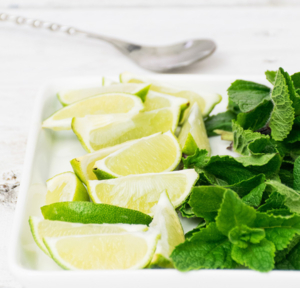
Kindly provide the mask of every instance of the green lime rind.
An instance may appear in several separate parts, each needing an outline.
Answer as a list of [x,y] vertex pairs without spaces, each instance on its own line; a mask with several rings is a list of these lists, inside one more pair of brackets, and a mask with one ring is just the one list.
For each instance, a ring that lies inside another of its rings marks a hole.
[[72,201],[89,201],[90,199],[87,190],[75,173],[71,171],[67,171],[56,175],[48,179],[47,182],[55,178],[64,174],[69,174],[69,173],[73,174],[76,180],[76,182],[74,194]]
[[61,95],[58,93],[57,92],[56,96],[60,103],[64,106],[70,105],[69,104],[64,102],[62,99]]
[[198,147],[192,135],[190,134],[192,133],[188,133],[188,135],[184,145],[182,149],[182,153],[188,155],[194,155],[196,151],[198,148]]
[[74,117],[73,119],[72,117],[71,128],[72,129],[74,133],[77,137],[83,148],[89,153],[94,152],[92,151],[91,151],[87,145],[86,145],[84,140],[83,139],[83,138],[80,133],[77,132],[76,127],[76,120],[79,118]]
[[154,268],[174,268],[173,264],[170,260],[166,259],[163,255],[159,254],[155,254],[151,262],[148,266],[147,268],[153,269]]
[[217,94],[218,98],[218,100],[217,100],[213,103],[211,105],[209,109],[203,113],[203,117],[205,117],[209,116],[211,112],[212,112],[216,105],[220,103],[222,100],[222,96],[219,94]]
[[183,123],[183,122],[185,115],[186,110],[189,108],[190,104],[189,101],[188,103],[180,105],[180,109],[179,122],[177,123],[181,123],[179,124]]
[[103,180],[116,178],[118,177],[116,177],[111,174],[97,168],[94,168],[93,171],[96,176],[98,180]]
[[50,254],[43,244],[43,240],[39,238],[39,236],[37,232],[36,226],[34,222],[34,220],[30,215],[29,220],[29,224],[32,235],[35,242],[38,246],[46,255],[50,256]]
[[63,265],[61,261],[57,258],[55,254],[52,250],[48,243],[47,244],[47,239],[43,238],[43,242],[46,247],[48,251],[48,253],[51,257],[56,263],[57,264],[62,268],[65,270],[70,270],[67,266]]
[[135,210],[124,208],[107,204],[97,204],[90,202],[81,202],[61,202],[55,203],[41,207],[41,211],[45,219],[77,223],[90,224],[104,224],[102,223],[115,224],[121,223],[128,224],[140,224],[149,225],[153,219],[148,215],[143,213]]
[[81,182],[86,183],[86,177],[85,177],[81,168],[81,162],[75,158],[71,160],[70,163],[76,176],[80,179]]
[[75,173],[74,174],[76,178],[76,188],[75,193],[73,199],[73,201],[88,201],[90,200],[89,195],[86,188],[85,187],[82,183],[80,179],[77,177]]
[[146,98],[146,97],[151,86],[151,84],[150,84],[146,86],[142,89],[133,95],[139,96],[138,97],[143,101],[141,102],[145,102]]

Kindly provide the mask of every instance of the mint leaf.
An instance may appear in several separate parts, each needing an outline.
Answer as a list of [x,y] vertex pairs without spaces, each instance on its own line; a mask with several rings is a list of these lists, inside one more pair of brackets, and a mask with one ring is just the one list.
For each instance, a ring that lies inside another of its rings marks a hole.
[[271,193],[270,197],[266,200],[265,204],[259,207],[258,210],[258,211],[263,212],[265,212],[276,209],[284,209],[286,208],[285,203],[285,196],[284,196],[280,194],[275,191],[276,192]]
[[294,182],[293,185],[294,189],[300,191],[300,157],[299,157],[295,160],[293,174],[294,178]]
[[215,136],[217,136],[217,134],[213,132],[215,130],[220,129],[218,130],[231,131],[232,129],[232,120],[235,119],[236,119],[236,114],[230,111],[225,111],[227,112],[223,112],[216,115],[210,116],[205,119],[206,132],[207,132],[208,137]]
[[227,110],[233,112],[234,114],[238,114],[242,112],[241,111],[238,105],[235,103],[229,98],[228,99],[228,103]]
[[242,127],[245,129],[249,129],[254,131],[263,128],[269,120],[271,113],[273,109],[273,104],[271,101],[267,101],[265,100],[264,102],[251,111],[246,113],[239,113],[237,116],[237,123]]
[[274,267],[275,247],[273,243],[265,239],[263,239],[260,243],[254,244],[250,243],[247,248],[242,248],[236,245],[233,245],[232,250],[232,257],[235,261],[252,269],[262,272],[266,272],[271,271]]
[[194,155],[188,156],[186,159],[182,158],[182,161],[184,165],[184,169],[194,168],[198,173],[197,169],[200,169],[205,165],[209,158],[207,155],[208,153],[208,151],[204,149],[201,149],[201,151],[198,147]]
[[265,238],[265,231],[262,229],[255,228],[251,228],[245,225],[241,225],[234,228],[229,232],[228,236],[231,243],[241,248],[247,248],[249,245],[249,243],[257,244],[258,243],[263,239]]
[[179,209],[179,210],[181,213],[182,217],[188,218],[192,218],[196,217],[196,216],[193,211],[189,204],[188,205],[188,200],[186,200]]
[[291,78],[292,79],[295,89],[300,89],[300,72],[298,72],[294,74],[291,76]]
[[277,264],[276,267],[277,269],[288,270],[300,270],[300,243],[299,243],[294,247],[292,248],[290,252],[283,261]]
[[259,174],[264,174],[268,177],[278,171],[281,163],[276,154],[273,155],[269,154],[264,155],[256,157],[250,156],[238,157],[234,158],[230,156],[213,156],[204,167],[205,172],[215,176],[216,178],[221,179],[226,182],[229,186],[251,178]]
[[288,143],[296,143],[294,142],[300,141],[300,129],[293,129],[290,133],[285,140]]
[[187,271],[195,269],[202,269],[231,268],[235,267],[235,263],[231,257],[231,244],[228,240],[228,238],[218,231],[215,223],[210,223],[207,227],[194,234],[190,240],[191,241],[186,241],[175,248],[170,256],[173,261],[174,267],[181,271]]
[[294,118],[294,109],[292,106],[292,102],[289,95],[289,90],[286,81],[285,76],[283,71],[279,70],[277,71],[274,87],[271,95],[274,105],[273,111],[271,115],[270,124],[272,138],[277,141],[281,141],[286,138],[292,129]]
[[281,180],[281,184],[282,183],[287,186],[291,188],[295,187],[294,186],[294,177],[292,172],[288,170],[284,169],[280,169],[279,174],[278,174]]
[[243,203],[243,201],[239,198],[237,194],[230,190],[227,190],[224,194],[223,200],[216,220],[217,226],[220,231],[227,236],[231,229],[235,228],[237,226],[244,225],[251,226],[254,222],[256,215],[256,211],[251,207]]
[[280,209],[275,209],[267,211],[266,213],[270,215],[277,216],[290,216],[294,214],[292,213],[286,208],[278,208]]
[[300,111],[300,97],[297,93],[293,82],[289,74],[282,69],[283,68],[279,68],[279,69],[284,76],[286,81],[286,83],[288,87],[290,98],[291,102],[292,100],[292,105],[295,111],[295,115],[299,115]]
[[254,141],[263,137],[269,137],[264,135],[260,133],[251,131],[252,130],[244,130],[237,122],[233,121],[232,125],[234,136],[233,147],[235,151],[236,152],[240,154],[245,155],[247,156],[251,154],[248,147],[249,143],[253,142]]
[[277,71],[270,71],[268,70],[265,72],[266,78],[270,83],[274,85]]
[[259,105],[265,101],[263,100],[270,100],[270,92],[271,92],[270,88],[264,85],[248,81],[241,80],[237,80],[232,83],[228,90],[229,99],[238,105],[238,106],[242,112],[246,112],[250,111],[254,109]]
[[257,215],[254,224],[255,227],[264,229],[266,234],[266,239],[275,244],[276,250],[282,250],[286,248],[289,244],[296,234],[300,234],[300,216],[295,215],[289,216],[277,216],[271,215],[264,213],[257,213]]
[[266,175],[266,177],[269,177],[275,173],[279,173],[278,172],[280,168],[281,162],[280,154],[269,154],[248,156],[236,157],[235,160],[240,163],[246,168],[252,172],[255,175],[262,173]]
[[263,135],[261,133],[250,131],[252,130],[244,130],[237,122],[233,121],[232,126],[234,137],[233,145],[234,151],[240,154],[247,156],[251,155],[251,152],[248,147],[250,143],[258,139],[265,138],[269,138],[269,136]]
[[241,197],[243,197],[250,193],[251,191],[261,184],[265,182],[266,179],[265,178],[264,174],[260,174],[232,185],[225,185],[224,188],[230,189],[234,191]]
[[199,222],[201,223],[196,227],[193,229],[189,231],[185,234],[185,238],[186,240],[190,240],[194,234],[198,232],[202,229],[205,228],[206,224],[206,222],[202,219],[200,219],[204,221],[203,222]]
[[276,252],[275,258],[275,262],[278,263],[285,259],[286,257],[299,242],[300,240],[300,235],[296,235],[291,241],[288,246],[284,249]]
[[273,180],[271,180],[267,182],[267,185],[270,186],[276,190],[276,192],[284,196],[284,204],[292,213],[296,213],[300,214],[300,194],[296,191],[286,186],[285,185]]
[[227,190],[221,187],[211,186],[200,186],[198,187],[194,187],[190,197],[189,204],[192,208],[192,209],[196,216],[204,218],[207,222],[214,221],[216,216],[222,202],[224,193]]
[[260,204],[262,200],[263,192],[264,192],[266,187],[266,183],[262,183],[256,187],[255,188],[251,190],[251,192],[242,198],[242,201],[247,205],[254,207],[258,207]]

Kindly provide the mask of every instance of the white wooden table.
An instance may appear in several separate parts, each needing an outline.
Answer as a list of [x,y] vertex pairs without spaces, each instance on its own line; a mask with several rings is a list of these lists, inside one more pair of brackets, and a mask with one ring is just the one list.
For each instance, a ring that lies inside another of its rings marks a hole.
[[[266,69],[277,69],[280,65],[292,73],[300,70],[300,40],[299,36],[300,10],[299,1],[245,0],[211,1],[222,5],[210,7],[207,0],[146,1],[142,0],[126,1],[115,0],[111,1],[73,1],[73,8],[68,6],[71,2],[66,0],[41,1],[33,0],[22,1],[0,0],[0,9],[4,12],[42,19],[75,26],[80,28],[146,44],[164,44],[190,38],[213,38],[219,47],[213,56],[191,67],[178,72],[198,74],[246,75],[263,74]],[[50,78],[86,75],[115,75],[126,70],[138,73],[151,73],[138,67],[108,44],[97,40],[77,38],[26,27],[21,27],[11,23],[0,22],[0,164],[0,182],[2,173],[12,170],[20,177],[23,163],[33,104],[39,86]],[[14,214],[14,204],[4,203],[4,193],[0,194],[0,287],[22,287],[8,272],[6,256],[9,236]],[[283,3],[289,6],[279,6]]]

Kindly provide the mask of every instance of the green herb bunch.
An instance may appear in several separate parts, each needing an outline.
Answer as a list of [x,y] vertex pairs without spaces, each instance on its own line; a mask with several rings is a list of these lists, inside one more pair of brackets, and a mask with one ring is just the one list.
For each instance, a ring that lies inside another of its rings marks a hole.
[[300,156],[300,97],[300,72],[291,76],[281,68],[277,71],[266,71],[266,77],[273,86],[272,89],[262,84],[241,80],[234,81],[228,89],[229,102],[227,111],[205,119],[208,136],[214,136],[216,130],[230,131],[233,140],[232,149],[241,155],[240,157],[222,156],[207,157],[207,150],[199,150],[192,156],[183,159],[184,168],[194,168],[199,174],[199,179],[190,196],[180,209],[183,217],[199,217],[199,226],[186,234],[186,241],[175,248],[171,256],[175,267],[180,270],[227,268],[248,268],[263,272],[267,272],[274,269],[300,269]]

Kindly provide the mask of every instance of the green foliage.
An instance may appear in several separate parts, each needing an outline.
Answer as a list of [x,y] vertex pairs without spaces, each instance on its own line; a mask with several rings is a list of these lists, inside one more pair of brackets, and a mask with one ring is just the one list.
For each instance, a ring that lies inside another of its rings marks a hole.
[[220,210],[216,219],[217,227],[223,234],[227,236],[231,229],[237,226],[243,225],[247,225],[251,227],[256,217],[256,213],[255,209],[243,203],[241,199],[239,198],[237,194],[230,190],[227,190],[224,194],[223,201],[220,207]]
[[228,93],[230,100],[237,104],[242,112],[248,112],[254,109],[266,100],[270,100],[270,95],[271,89],[264,85],[248,81],[241,80],[237,80],[231,84],[231,85],[228,89]]
[[295,190],[300,191],[300,157],[298,157],[295,161],[294,167],[293,174],[294,181],[293,186]]
[[205,124],[208,137],[215,136],[217,136],[218,135],[212,131],[219,129],[220,130],[228,131],[232,131],[232,120],[235,120],[237,116],[236,115],[236,114],[230,111],[225,111],[227,112],[220,113],[216,115],[210,116],[205,119]]
[[271,71],[267,70],[265,73],[266,77],[267,80],[273,85],[274,85],[277,71]]
[[274,104],[274,108],[272,114],[271,113],[270,125],[272,138],[277,141],[281,141],[285,139],[288,135],[292,129],[293,124],[294,120],[294,112],[293,103],[291,99],[290,100],[289,88],[286,82],[284,71],[281,69],[277,72],[273,90],[271,96]]
[[217,228],[215,223],[211,223],[206,228],[202,229],[198,232],[193,235],[190,240],[186,241],[175,248],[170,256],[173,261],[175,268],[181,271],[188,271],[194,269],[201,269],[205,268],[209,269],[224,268],[233,268],[237,265],[234,262],[231,257],[231,244],[227,237],[224,236]]
[[252,269],[262,272],[267,272],[273,269],[274,267],[275,248],[273,243],[265,239],[262,240],[262,241],[256,244],[250,243],[246,248],[242,248],[236,245],[233,246],[232,251],[232,257],[235,261]]
[[237,121],[236,121],[239,125],[245,129],[249,129],[253,131],[254,131],[258,130],[265,126],[269,119],[272,111],[273,109],[273,105],[272,101],[266,101],[266,100],[254,109],[253,110],[246,113],[239,113],[237,116]]
[[198,187],[194,187],[191,194],[189,204],[196,216],[203,218],[209,222],[214,221],[223,199],[223,196],[226,190],[225,188],[214,186],[200,186]]
[[258,207],[260,204],[262,200],[263,192],[264,192],[266,187],[266,183],[262,183],[258,185],[258,186],[251,190],[251,192],[243,197],[242,199],[244,203],[250,206],[254,207]]
[[206,118],[206,126],[209,136],[215,135],[213,130],[218,129],[233,132],[233,142],[231,146],[235,152],[239,153],[241,157],[219,156],[208,157],[205,150],[197,150],[195,154],[183,160],[184,168],[194,168],[199,174],[198,186],[194,187],[189,198],[179,209],[184,217],[196,217],[201,221],[197,227],[186,234],[186,241],[175,248],[171,255],[175,267],[182,271],[197,269],[235,268],[240,265],[262,272],[267,272],[273,269],[300,269],[300,130],[300,72],[291,76],[280,67],[279,71],[266,71],[267,80],[274,86],[272,90],[266,86],[253,82],[238,80],[232,83],[228,90],[229,100],[226,112]]
[[265,237],[265,231],[262,229],[255,228],[251,228],[245,225],[239,225],[241,226],[237,226],[230,230],[228,236],[231,243],[241,248],[246,248],[251,244],[257,244],[261,242]]

